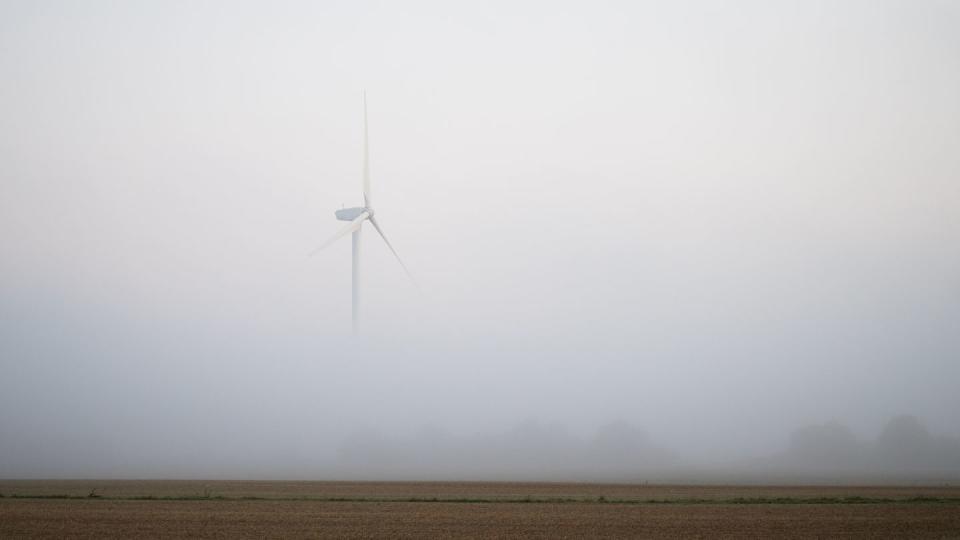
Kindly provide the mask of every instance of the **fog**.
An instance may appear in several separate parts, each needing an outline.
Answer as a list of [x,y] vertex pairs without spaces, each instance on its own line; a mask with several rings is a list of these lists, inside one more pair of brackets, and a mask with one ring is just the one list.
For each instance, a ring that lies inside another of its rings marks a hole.
[[[492,2],[457,6],[442,2],[2,2],[0,15],[0,478],[561,479],[623,481],[958,481],[960,473],[960,5],[949,1],[690,1],[675,2]],[[378,221],[419,283],[417,289],[370,226],[363,229],[361,333],[350,334],[350,240],[346,237],[311,258],[308,253],[340,228],[333,210],[362,204],[363,90],[368,98],[372,193]]]

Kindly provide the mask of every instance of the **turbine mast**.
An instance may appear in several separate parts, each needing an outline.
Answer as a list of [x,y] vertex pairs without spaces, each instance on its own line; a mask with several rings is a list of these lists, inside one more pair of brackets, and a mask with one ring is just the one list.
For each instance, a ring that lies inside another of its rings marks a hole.
[[352,328],[354,335],[358,334],[359,328],[360,279],[360,259],[361,237],[362,226],[356,229],[352,234]]

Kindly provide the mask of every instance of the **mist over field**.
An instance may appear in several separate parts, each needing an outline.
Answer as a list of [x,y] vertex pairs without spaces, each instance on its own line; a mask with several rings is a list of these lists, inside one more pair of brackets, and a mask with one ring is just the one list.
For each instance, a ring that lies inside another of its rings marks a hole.
[[[440,2],[3,2],[0,10],[0,478],[192,478],[584,480],[635,481],[960,482],[960,22],[960,4],[945,0],[688,2],[494,2],[462,7]],[[363,229],[361,334],[350,335],[350,240],[344,238],[311,258],[307,254],[342,226],[332,212],[361,204],[363,90],[368,96],[372,193],[378,221],[419,283],[418,291],[371,228]]]

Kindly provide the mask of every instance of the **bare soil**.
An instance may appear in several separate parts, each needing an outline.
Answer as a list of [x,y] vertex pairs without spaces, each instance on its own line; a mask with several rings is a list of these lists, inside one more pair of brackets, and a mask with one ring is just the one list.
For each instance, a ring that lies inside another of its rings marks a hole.
[[[631,537],[682,538],[755,537],[798,538],[960,538],[960,489],[948,487],[826,487],[652,486],[642,485],[515,483],[228,482],[110,481],[0,481],[0,538],[242,538],[257,537],[308,538],[618,538]],[[730,504],[733,499],[826,498],[898,499],[904,502],[815,504],[808,503]],[[87,496],[94,487],[102,498],[54,499],[12,497],[62,495]],[[207,500],[130,500],[138,496],[171,497],[225,497]],[[525,497],[536,499],[563,498],[569,502],[519,502]],[[947,502],[910,502],[920,496]],[[427,499],[436,497],[442,501],[410,502],[404,499]],[[597,502],[601,497],[632,502]],[[338,497],[356,499],[346,503],[329,500]],[[442,502],[443,498],[484,502]],[[642,503],[647,500],[669,500],[665,503]]]

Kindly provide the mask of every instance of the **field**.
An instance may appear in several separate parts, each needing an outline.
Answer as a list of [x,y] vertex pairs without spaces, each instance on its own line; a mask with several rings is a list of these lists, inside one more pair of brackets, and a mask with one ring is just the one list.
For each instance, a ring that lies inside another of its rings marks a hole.
[[111,481],[0,481],[0,537],[84,538],[159,537],[227,538],[242,537],[384,537],[388,538],[459,537],[581,538],[624,537],[690,538],[703,537],[960,538],[960,487],[928,487],[655,486],[647,485],[545,483],[452,483]]

